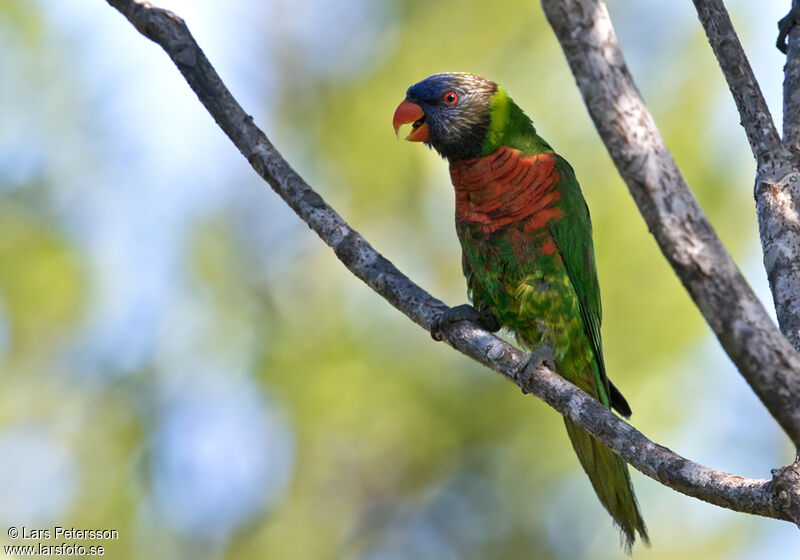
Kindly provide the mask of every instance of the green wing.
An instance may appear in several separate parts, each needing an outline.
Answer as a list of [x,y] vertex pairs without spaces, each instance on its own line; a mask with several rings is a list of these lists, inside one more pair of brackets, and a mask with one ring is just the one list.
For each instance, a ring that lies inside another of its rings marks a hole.
[[581,313],[586,331],[592,345],[597,364],[596,383],[600,400],[607,406],[612,406],[625,416],[630,416],[630,409],[624,398],[608,379],[603,358],[601,332],[602,309],[594,255],[591,223],[588,209],[573,170],[567,161],[557,155],[556,168],[560,175],[559,189],[561,193],[560,205],[564,211],[564,217],[549,224],[549,228],[564,262],[567,273],[580,302]]

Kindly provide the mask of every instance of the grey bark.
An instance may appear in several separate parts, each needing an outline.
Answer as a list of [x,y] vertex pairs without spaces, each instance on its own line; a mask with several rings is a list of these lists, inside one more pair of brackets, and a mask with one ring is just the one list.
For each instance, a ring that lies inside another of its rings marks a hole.
[[[800,25],[795,25],[787,36],[787,58],[784,73],[783,95],[784,99],[783,108],[783,141],[785,145],[796,157],[800,157]],[[800,12],[800,1],[792,0],[792,12],[786,17],[792,17],[794,13]]]
[[[800,350],[800,299],[797,291],[800,275],[800,229],[797,210],[800,199],[800,174],[798,170],[800,163],[800,26],[795,25],[788,36],[787,61],[784,69],[783,102],[783,143],[790,154],[780,160],[776,170],[760,170],[756,179],[756,196],[764,259],[774,298],[779,321],[783,332],[795,346]],[[794,12],[800,11],[800,3],[793,0],[792,7]]]
[[[541,0],[544,11],[560,42],[592,119],[615,164],[664,254],[733,362],[770,412],[796,445],[800,448],[800,356],[776,327],[720,241],[678,168],[628,70],[605,4],[599,0]],[[777,140],[764,133],[757,143],[771,147]],[[760,128],[769,128],[754,119]]]
[[[697,12],[735,101],[757,165],[755,188],[756,205],[765,266],[781,331],[796,349],[800,349],[800,221],[797,212],[800,189],[800,171],[797,165],[797,157],[779,138],[773,119],[722,0],[694,0]],[[792,89],[798,83],[797,30],[789,34],[791,47],[787,61],[784,89],[785,109],[784,128],[789,147],[797,143],[798,107],[797,91]]]
[[[349,270],[416,323],[427,329],[446,306],[416,285],[374,249],[333,210],[288,164],[231,95],[179,17],[140,0],[106,0],[118,10],[144,35],[159,44],[169,55],[205,107],[253,167],[335,253]],[[651,441],[588,395],[543,365],[535,369],[532,375],[524,379],[519,374],[527,363],[528,355],[469,322],[451,324],[443,330],[446,342],[456,349],[517,383],[526,392],[532,393],[581,426],[643,473],[680,492],[732,510],[786,520],[795,520],[795,480],[777,470],[772,480],[746,479],[699,465]]]
[[693,0],[700,20],[730,89],[741,117],[741,123],[747,135],[754,157],[758,162],[786,155],[765,100],[731,22],[728,12],[721,0]]

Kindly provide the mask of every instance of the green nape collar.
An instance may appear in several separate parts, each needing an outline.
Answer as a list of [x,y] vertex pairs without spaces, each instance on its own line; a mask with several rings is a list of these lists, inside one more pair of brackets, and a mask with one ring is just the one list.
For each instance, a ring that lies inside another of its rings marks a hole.
[[506,91],[502,86],[498,85],[497,90],[490,99],[489,103],[490,111],[490,122],[486,137],[481,146],[481,158],[494,152],[502,145],[519,150],[525,156],[536,154],[553,152],[551,146],[542,138],[538,135],[532,122],[519,106],[509,97]]
[[482,155],[487,155],[493,153],[500,146],[507,129],[509,123],[510,107],[512,103],[505,89],[501,85],[497,85],[497,90],[490,99],[490,125],[481,149]]

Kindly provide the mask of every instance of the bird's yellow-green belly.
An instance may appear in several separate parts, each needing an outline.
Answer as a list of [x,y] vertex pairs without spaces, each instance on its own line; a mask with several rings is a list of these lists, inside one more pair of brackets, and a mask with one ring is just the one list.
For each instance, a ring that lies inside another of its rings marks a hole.
[[573,288],[566,270],[558,257],[541,255],[534,266],[529,266],[523,271],[509,272],[509,268],[501,263],[484,263],[490,265],[485,270],[495,270],[498,274],[480,274],[477,270],[472,292],[474,305],[488,307],[495,315],[503,326],[513,332],[520,343],[532,351],[545,343],[552,349],[557,369],[561,375],[577,384],[587,392],[594,393],[593,387],[579,382],[595,369],[595,359],[590,340],[586,334],[578,297]]
[[516,285],[507,287],[512,296],[511,300],[515,309],[500,321],[513,331],[520,342],[531,350],[545,343],[552,348],[557,368],[563,376],[573,379],[592,365],[594,358],[590,342],[586,336],[578,298],[565,271],[563,273],[535,271],[524,278]]

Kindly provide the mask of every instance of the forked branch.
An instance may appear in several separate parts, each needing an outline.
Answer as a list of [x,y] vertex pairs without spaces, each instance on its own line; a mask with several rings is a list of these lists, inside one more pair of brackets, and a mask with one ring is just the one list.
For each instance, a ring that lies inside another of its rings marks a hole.
[[[784,98],[784,142],[780,139],[761,91],[722,0],[694,0],[698,15],[733,96],[757,164],[755,196],[765,266],[781,331],[796,349],[800,349],[800,217],[797,212],[800,199],[800,170],[798,166],[797,144],[800,125],[800,102],[796,87],[800,81],[800,71],[798,59],[797,31],[793,30],[789,35],[790,46],[785,71]],[[799,376],[793,375],[793,385],[800,384]],[[798,6],[794,0],[793,11]]]

